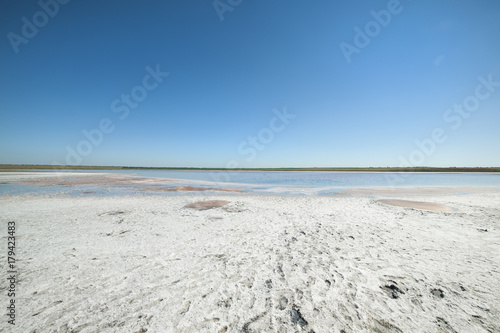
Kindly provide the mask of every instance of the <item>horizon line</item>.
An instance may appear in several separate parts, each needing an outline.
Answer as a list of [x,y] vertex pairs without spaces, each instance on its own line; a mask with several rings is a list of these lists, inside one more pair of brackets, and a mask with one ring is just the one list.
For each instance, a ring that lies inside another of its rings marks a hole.
[[57,169],[102,170],[180,170],[217,171],[391,171],[395,170],[400,171],[425,171],[429,172],[434,171],[452,171],[456,172],[479,171],[489,171],[500,172],[500,167],[497,166],[493,167],[477,166],[473,167],[453,166],[442,167],[426,166],[419,166],[397,167],[392,166],[382,167],[293,167],[269,167],[247,168],[229,168],[207,167],[184,167],[144,166],[113,166],[83,165],[58,165],[36,164],[0,164],[0,169],[28,169],[30,168],[43,170],[52,169]]

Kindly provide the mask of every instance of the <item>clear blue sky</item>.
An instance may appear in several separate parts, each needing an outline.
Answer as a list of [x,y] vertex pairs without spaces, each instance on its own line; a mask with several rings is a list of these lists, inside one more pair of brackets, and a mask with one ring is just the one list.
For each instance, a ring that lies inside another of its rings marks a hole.
[[[500,2],[496,0],[388,1],[288,1],[238,0],[210,1],[73,1],[55,6],[53,1],[5,1],[0,1],[0,163],[218,167],[233,166],[243,167],[370,166],[399,166],[408,161],[413,165],[444,166],[500,166],[500,82],[500,52]],[[466,103],[472,112],[453,110],[454,105]],[[275,115],[285,111],[291,116],[283,121]],[[94,135],[90,140],[83,133],[84,129]],[[380,13],[377,22],[372,12]],[[420,148],[415,141],[425,142]],[[151,76],[158,69],[162,73]]]

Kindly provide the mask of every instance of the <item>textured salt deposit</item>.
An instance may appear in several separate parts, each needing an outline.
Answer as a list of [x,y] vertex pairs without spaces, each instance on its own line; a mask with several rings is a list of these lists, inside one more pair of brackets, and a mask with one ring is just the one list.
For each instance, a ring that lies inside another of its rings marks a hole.
[[[212,196],[192,195],[169,197],[52,197],[9,196],[0,198],[1,226],[12,220],[17,224],[19,285],[17,326],[13,329],[2,319],[0,331],[12,332],[311,332],[500,332],[500,193],[475,194],[459,195],[419,196],[418,201],[439,203],[457,210],[450,213],[396,207],[377,202],[377,198],[355,197],[295,197],[236,195]],[[205,200],[225,200],[231,202],[223,207],[197,211],[183,206]],[[1,303],[5,304],[6,279],[1,279]],[[6,252],[2,250],[0,261],[6,263]],[[409,199],[392,195],[391,199]],[[5,245],[6,232],[1,238]]]

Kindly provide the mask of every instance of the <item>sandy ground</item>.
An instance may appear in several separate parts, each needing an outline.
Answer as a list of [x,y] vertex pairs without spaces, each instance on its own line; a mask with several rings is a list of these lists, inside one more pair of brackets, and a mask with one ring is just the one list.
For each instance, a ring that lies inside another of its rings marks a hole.
[[[439,212],[393,206],[377,201],[383,199],[414,200],[408,196],[340,197],[249,195],[202,195],[193,193],[180,196],[94,197],[57,197],[5,196],[0,198],[0,222],[2,226],[0,259],[2,272],[6,275],[6,223],[14,220],[17,225],[18,292],[16,296],[17,316],[15,328],[8,324],[5,315],[0,324],[1,332],[318,332],[500,332],[500,193],[448,194],[420,196],[415,200],[439,204],[452,208],[453,212]],[[224,200],[230,202],[224,206],[198,210],[184,206],[207,200]],[[0,304],[5,310],[7,281],[2,277]]]

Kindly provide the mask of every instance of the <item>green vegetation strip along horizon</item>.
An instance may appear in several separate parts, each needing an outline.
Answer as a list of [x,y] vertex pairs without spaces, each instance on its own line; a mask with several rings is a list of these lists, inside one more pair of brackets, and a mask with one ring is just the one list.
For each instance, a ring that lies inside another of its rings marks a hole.
[[380,167],[321,167],[299,168],[284,167],[280,168],[236,168],[232,169],[220,168],[205,168],[183,167],[144,167],[122,166],[78,166],[60,165],[56,166],[50,165],[32,165],[0,164],[0,171],[36,170],[160,170],[199,171],[287,171],[311,171],[334,172],[447,172],[451,173],[455,172],[459,173],[470,172],[500,172],[500,167],[409,167],[405,168],[393,167],[388,167],[384,168]]

